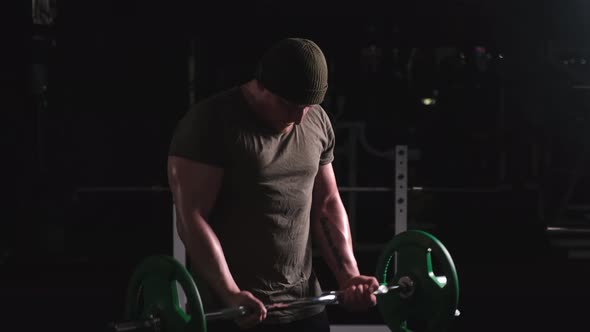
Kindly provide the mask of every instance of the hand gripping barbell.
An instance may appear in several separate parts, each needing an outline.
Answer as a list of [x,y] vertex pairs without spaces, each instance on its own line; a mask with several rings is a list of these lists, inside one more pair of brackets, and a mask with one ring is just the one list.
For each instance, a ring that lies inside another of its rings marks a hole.
[[[386,245],[378,262],[376,276],[380,283],[380,288],[373,293],[377,296],[377,306],[386,325],[394,332],[406,332],[414,328],[429,332],[442,332],[448,330],[454,317],[459,315],[458,306],[459,292],[458,277],[454,263],[448,251],[439,240],[427,232],[416,230],[410,230],[397,235]],[[172,257],[162,255],[149,257],[140,264],[132,275],[127,292],[125,320],[111,324],[110,329],[115,331],[150,330],[157,332],[206,332],[207,321],[223,319],[234,319],[247,313],[247,309],[243,307],[229,308],[214,312],[204,313],[198,290],[192,277],[185,267]],[[338,304],[341,292],[331,291],[318,296],[265,305],[268,311],[297,307]],[[187,311],[181,310],[176,284],[181,286],[187,298]]]

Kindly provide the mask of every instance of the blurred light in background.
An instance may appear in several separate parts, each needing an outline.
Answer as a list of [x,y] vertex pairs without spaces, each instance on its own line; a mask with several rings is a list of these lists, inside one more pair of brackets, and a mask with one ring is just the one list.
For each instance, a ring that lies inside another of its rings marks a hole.
[[428,106],[432,106],[436,104],[436,99],[434,98],[422,98],[421,102],[422,102],[423,105]]
[[421,99],[421,103],[425,106],[432,106],[436,105],[437,101],[437,97],[439,96],[439,92],[437,89],[433,89],[431,93],[432,94],[428,94]]

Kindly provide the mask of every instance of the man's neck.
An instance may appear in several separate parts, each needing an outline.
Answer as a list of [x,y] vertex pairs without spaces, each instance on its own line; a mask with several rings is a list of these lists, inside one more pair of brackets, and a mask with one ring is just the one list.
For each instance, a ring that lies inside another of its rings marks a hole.
[[284,134],[289,132],[293,129],[294,125],[292,124],[286,127],[277,128],[272,122],[269,115],[267,114],[268,110],[265,107],[260,99],[259,94],[259,89],[256,81],[252,80],[243,84],[240,88],[243,95],[246,101],[250,107],[256,117],[260,119],[266,126],[278,133],[282,133]]

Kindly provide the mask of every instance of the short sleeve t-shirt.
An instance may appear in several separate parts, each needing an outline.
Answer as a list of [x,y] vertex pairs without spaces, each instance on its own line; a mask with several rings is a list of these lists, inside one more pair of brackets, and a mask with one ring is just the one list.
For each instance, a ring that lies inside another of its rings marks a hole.
[[[311,260],[310,213],[314,180],[320,166],[332,162],[335,139],[330,121],[325,111],[318,104],[311,108],[301,122],[289,132],[278,134],[269,130],[259,121],[245,99],[238,86],[206,99],[187,112],[178,125],[172,139],[169,154],[222,168],[223,174],[221,189],[208,221],[220,240],[231,273],[240,288],[251,292],[265,303],[276,302],[318,295],[322,291],[313,273]],[[321,311],[321,306],[269,312],[266,323],[286,322],[310,316]],[[206,307],[210,310],[220,309],[218,300],[207,290],[205,285],[195,276]]]

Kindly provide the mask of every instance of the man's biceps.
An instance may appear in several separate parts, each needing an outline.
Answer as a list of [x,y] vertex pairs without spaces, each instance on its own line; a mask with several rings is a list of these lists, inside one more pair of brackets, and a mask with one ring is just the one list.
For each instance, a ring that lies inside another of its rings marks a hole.
[[169,163],[169,171],[173,177],[189,179],[193,181],[210,181],[215,182],[219,180],[223,174],[223,169],[219,167],[206,164],[199,162],[186,159],[177,159]]
[[171,167],[183,169],[187,169],[191,171],[199,171],[204,172],[208,171],[213,172],[219,172],[223,170],[218,166],[191,159],[185,157],[175,156],[168,156],[168,163],[169,167]]
[[326,165],[321,168],[316,177],[314,185],[314,189],[316,189],[320,192],[332,193],[338,190],[335,175],[332,170],[331,165]]

